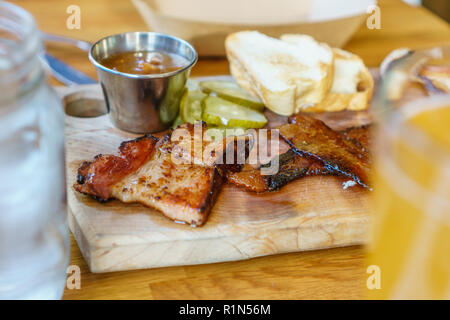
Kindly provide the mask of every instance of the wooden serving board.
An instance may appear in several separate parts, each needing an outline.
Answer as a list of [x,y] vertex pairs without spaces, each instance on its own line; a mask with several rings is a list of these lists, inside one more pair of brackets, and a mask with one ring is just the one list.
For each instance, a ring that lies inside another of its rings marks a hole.
[[[116,153],[120,142],[137,136],[114,128],[106,115],[88,118],[82,118],[65,115],[66,135],[67,189],[69,225],[82,253],[92,272],[105,272],[180,265],[198,264],[247,259],[265,255],[352,245],[366,243],[369,222],[368,203],[368,191],[358,186],[344,190],[342,183],[348,179],[329,176],[306,177],[292,182],[279,191],[259,195],[247,192],[228,184],[224,186],[206,224],[196,228],[175,223],[153,209],[137,204],[125,204],[115,200],[103,204],[74,191],[72,187],[76,180],[77,169],[82,161],[90,159],[100,153]],[[78,101],[77,108],[92,108],[88,99],[103,99],[99,85],[57,88],[66,105]],[[333,116],[334,124],[338,126],[362,120],[361,115],[349,113]],[[70,107],[73,115],[74,103]]]

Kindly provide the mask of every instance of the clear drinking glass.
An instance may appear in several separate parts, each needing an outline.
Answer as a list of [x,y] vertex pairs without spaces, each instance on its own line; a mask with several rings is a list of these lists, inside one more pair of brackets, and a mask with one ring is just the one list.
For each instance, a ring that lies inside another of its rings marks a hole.
[[[442,47],[426,51],[408,52],[401,58],[391,62],[383,72],[381,87],[375,99],[375,103],[379,118],[373,187],[373,201],[374,221],[372,231],[372,241],[369,246],[369,265],[376,266],[372,284],[368,283],[368,297],[378,299],[450,299],[450,94],[444,88],[450,76],[450,63],[449,48]],[[425,76],[425,70],[431,71],[431,75]]]
[[0,198],[0,299],[60,299],[64,290],[69,254],[69,238],[66,216],[63,119],[61,103],[46,82],[39,56],[42,49],[40,37],[32,16],[21,8],[6,2],[0,1]]

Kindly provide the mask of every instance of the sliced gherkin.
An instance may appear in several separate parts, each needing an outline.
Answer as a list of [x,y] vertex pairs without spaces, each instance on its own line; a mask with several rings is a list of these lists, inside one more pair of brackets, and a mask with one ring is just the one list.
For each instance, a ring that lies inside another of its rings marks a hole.
[[186,87],[187,89],[192,91],[199,90],[199,82],[200,81],[196,80],[189,78],[186,82]]
[[235,82],[229,81],[220,81],[206,81],[200,82],[199,86],[201,90],[207,93],[214,93],[219,97],[230,101],[243,106],[254,109],[258,111],[263,111],[265,105],[258,99],[249,94],[247,91],[238,86]]
[[180,125],[184,123],[182,119],[181,120],[181,115],[179,114],[174,121],[172,125],[173,130],[174,129]]
[[266,117],[260,112],[229,101],[218,97],[210,96],[203,100],[203,113],[202,118],[207,124],[211,125],[231,127],[252,128],[262,128],[267,122]]
[[210,127],[206,132],[207,135],[215,139],[215,140],[219,140],[230,136],[237,136],[245,134],[248,130],[244,128],[238,128],[218,127]]
[[195,121],[202,120],[202,100],[208,95],[198,90],[191,91],[187,89],[181,100],[180,105],[180,112],[181,118],[183,122],[187,122],[194,123]]

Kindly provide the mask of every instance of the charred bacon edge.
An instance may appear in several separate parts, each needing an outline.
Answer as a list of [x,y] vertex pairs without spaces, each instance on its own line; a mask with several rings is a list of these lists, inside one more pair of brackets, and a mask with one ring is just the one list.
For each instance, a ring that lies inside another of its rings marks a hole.
[[[146,134],[137,138],[121,142],[118,149],[119,150],[118,155],[110,154],[106,155],[100,154],[95,155],[93,161],[83,161],[77,171],[77,177],[76,182],[73,186],[75,190],[83,194],[88,195],[94,199],[102,203],[109,201],[113,199],[112,197],[105,198],[95,194],[89,192],[91,188],[85,185],[88,177],[90,167],[98,160],[103,157],[107,157],[111,156],[121,158],[126,158],[126,154],[123,153],[126,151],[126,147],[131,143],[136,143],[142,140],[150,138],[155,142],[159,142],[157,138],[150,134]],[[134,172],[140,168],[145,162],[138,167],[132,172]]]

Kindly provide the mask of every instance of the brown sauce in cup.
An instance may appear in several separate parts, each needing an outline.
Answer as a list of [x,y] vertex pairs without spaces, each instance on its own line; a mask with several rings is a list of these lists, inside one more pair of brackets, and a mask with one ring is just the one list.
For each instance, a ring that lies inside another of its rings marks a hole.
[[178,70],[186,66],[189,63],[187,59],[179,55],[171,53],[166,53],[158,51],[133,51],[129,52],[116,53],[102,60],[100,64],[110,69],[124,73],[141,75],[162,74]]

